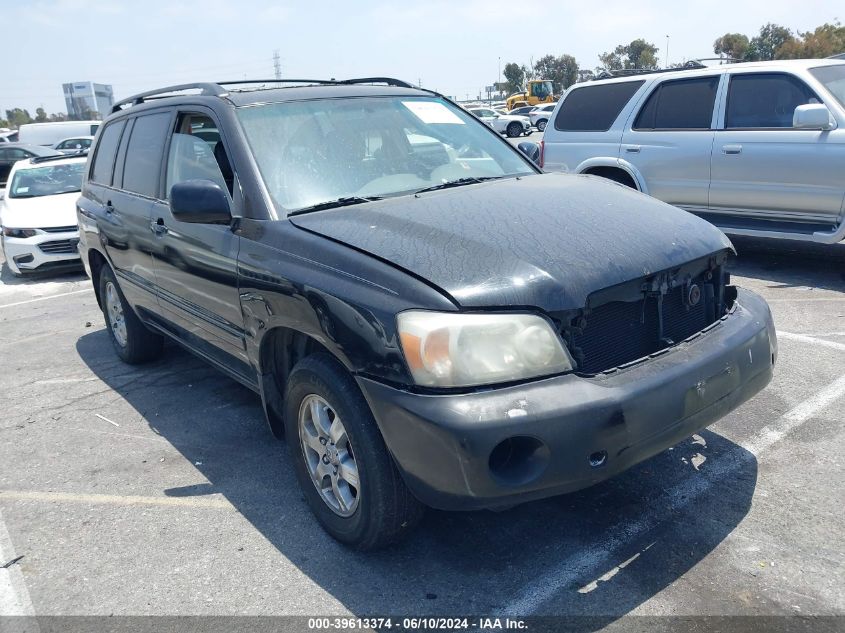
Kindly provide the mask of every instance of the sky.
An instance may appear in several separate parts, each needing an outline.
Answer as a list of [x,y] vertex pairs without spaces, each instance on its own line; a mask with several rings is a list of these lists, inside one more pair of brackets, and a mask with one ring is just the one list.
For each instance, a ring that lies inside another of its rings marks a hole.
[[500,67],[511,61],[528,64],[546,54],[572,54],[583,68],[596,68],[598,55],[641,36],[659,47],[660,62],[665,62],[667,38],[669,63],[713,55],[712,42],[727,31],[755,35],[763,24],[772,21],[802,32],[845,17],[845,4],[840,0],[775,0],[722,3],[685,3],[674,0],[581,1],[529,0],[356,0],[352,1],[252,0],[135,0],[0,0],[3,34],[0,40],[0,58],[4,60],[0,93],[0,112],[13,107],[27,108],[32,116],[39,105],[49,113],[65,111],[61,83],[84,81],[112,84],[117,100],[142,91],[184,82],[268,78],[274,77],[273,52],[279,51],[283,77],[303,78],[393,76],[462,99],[478,95],[482,87],[498,80]]

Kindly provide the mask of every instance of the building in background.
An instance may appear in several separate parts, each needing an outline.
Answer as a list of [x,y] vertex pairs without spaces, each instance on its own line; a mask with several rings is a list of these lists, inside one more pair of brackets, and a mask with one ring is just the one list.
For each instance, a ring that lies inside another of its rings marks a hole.
[[63,90],[69,119],[84,120],[101,120],[109,114],[114,103],[113,90],[111,85],[101,84],[90,82],[63,83]]

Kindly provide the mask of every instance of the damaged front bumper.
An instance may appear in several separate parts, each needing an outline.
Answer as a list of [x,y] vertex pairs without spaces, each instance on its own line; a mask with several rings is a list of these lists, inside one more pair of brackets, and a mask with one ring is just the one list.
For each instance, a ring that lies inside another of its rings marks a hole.
[[357,379],[369,403],[389,449],[410,489],[423,503],[440,509],[465,510],[509,505],[581,489],[608,478],[672,446],[727,414],[765,387],[771,379],[777,355],[776,333],[767,303],[756,294],[740,289],[732,311],[703,333],[660,354],[622,370],[589,378],[571,374],[514,386],[464,394],[434,395],[412,393],[361,377]]

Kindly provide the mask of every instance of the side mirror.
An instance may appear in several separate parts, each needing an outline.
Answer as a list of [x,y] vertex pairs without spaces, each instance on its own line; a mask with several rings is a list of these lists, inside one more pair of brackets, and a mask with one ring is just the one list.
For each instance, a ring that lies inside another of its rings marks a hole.
[[526,141],[518,144],[517,148],[534,163],[538,165],[540,157],[540,149],[538,144],[533,142]]
[[793,128],[809,130],[821,130],[825,131],[834,129],[836,124],[832,117],[830,112],[824,104],[806,104],[796,107],[793,117]]
[[197,223],[229,223],[231,219],[231,211],[228,197],[221,187],[211,180],[190,180],[174,184],[170,191],[170,207],[174,218],[182,222]]

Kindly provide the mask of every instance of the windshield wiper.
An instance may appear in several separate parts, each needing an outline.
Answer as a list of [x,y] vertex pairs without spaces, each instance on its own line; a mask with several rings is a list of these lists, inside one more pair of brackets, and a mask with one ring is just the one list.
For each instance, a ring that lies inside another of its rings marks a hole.
[[310,206],[301,208],[288,213],[288,216],[292,216],[322,210],[354,205],[383,199],[383,196],[372,196],[368,197],[354,196],[348,196],[339,198],[335,200],[318,203]]
[[486,177],[464,177],[454,180],[424,188],[415,191],[416,194],[432,191],[461,186],[468,184],[473,184],[505,177],[503,176],[488,176]]

